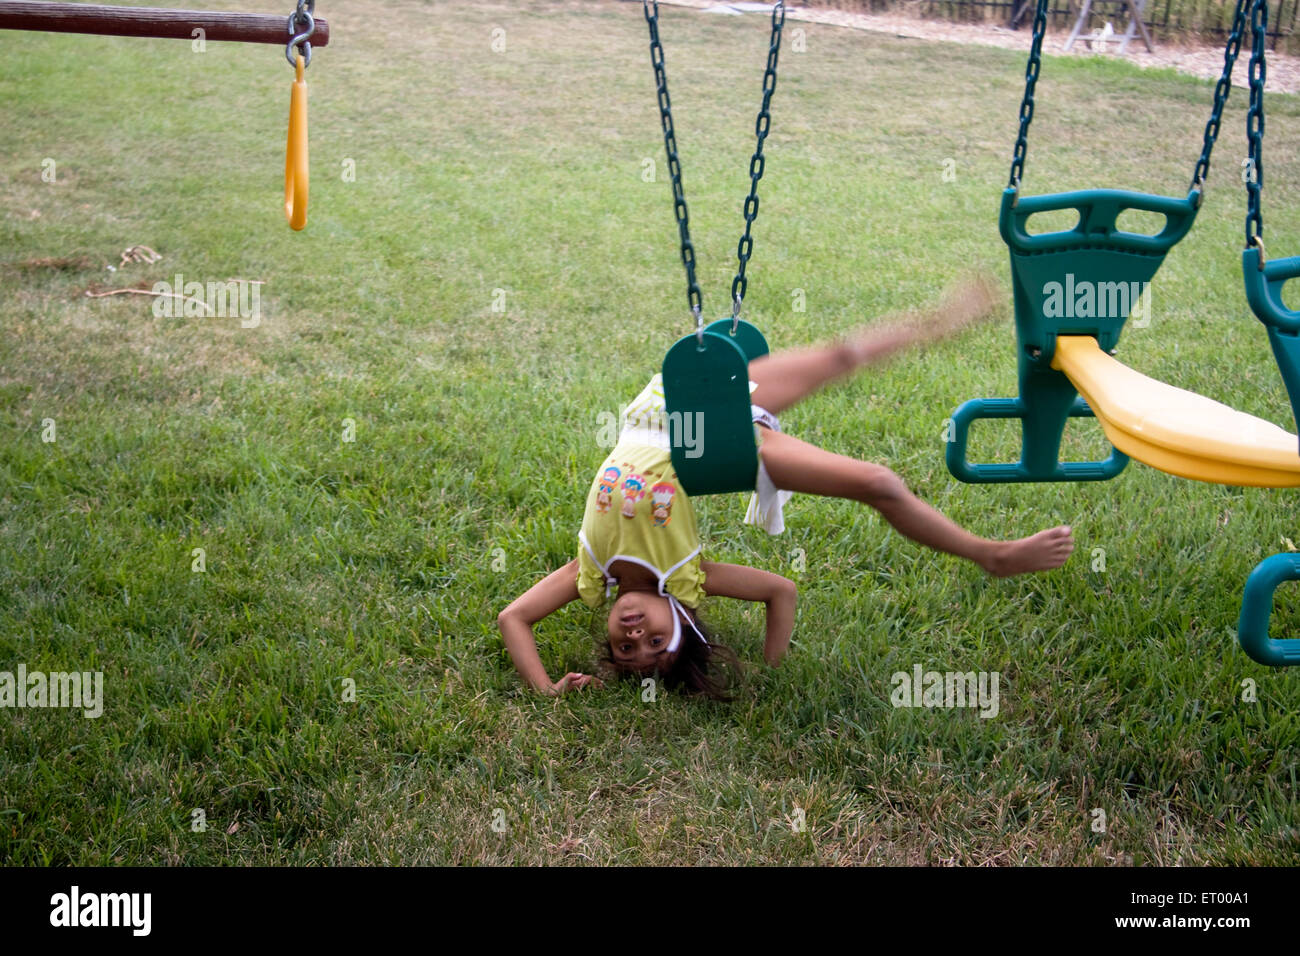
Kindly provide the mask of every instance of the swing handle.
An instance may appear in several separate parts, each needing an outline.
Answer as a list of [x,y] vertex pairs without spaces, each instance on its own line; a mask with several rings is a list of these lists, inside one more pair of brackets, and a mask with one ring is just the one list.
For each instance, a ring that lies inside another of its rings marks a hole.
[[[1079,462],[1058,462],[1056,448],[1043,450],[1051,452],[1050,456],[1035,455],[1034,428],[1025,420],[1029,416],[1028,405],[1020,398],[971,399],[956,409],[949,423],[946,435],[946,464],[953,476],[964,482],[982,484],[1001,483],[1091,481],[1108,480],[1119,474],[1130,460],[1126,454],[1112,447],[1111,455],[1103,461]],[[974,421],[982,419],[1014,419],[1021,419],[1026,437],[1021,461],[1009,463],[973,464],[966,460],[969,429]],[[1068,417],[1094,417],[1094,413],[1082,397],[1076,396],[1068,411]]]
[[304,78],[306,59],[302,54],[297,54],[295,65],[295,77],[292,87],[285,164],[284,211],[290,226],[297,232],[306,226],[309,189],[307,88]]
[[[1017,188],[1004,189],[999,225],[1002,238],[1014,252],[1035,253],[1076,249],[1085,243],[1091,245],[1102,242],[1116,251],[1163,255],[1188,233],[1195,219],[1201,196],[1200,189],[1194,187],[1184,199],[1121,190],[1093,189],[1020,198]],[[1079,214],[1079,221],[1072,229],[1032,235],[1026,228],[1026,221],[1035,214],[1074,208]],[[1116,227],[1119,214],[1130,209],[1164,214],[1166,218],[1163,228],[1154,235],[1129,232]]]
[[1256,316],[1267,325],[1289,334],[1300,333],[1300,311],[1290,309],[1283,302],[1282,291],[1286,282],[1300,276],[1300,256],[1265,261],[1262,247],[1256,245],[1243,251],[1243,274],[1248,302]]
[[1244,651],[1255,661],[1270,666],[1287,666],[1300,664],[1300,639],[1274,639],[1269,636],[1269,621],[1273,605],[1273,594],[1279,584],[1285,581],[1300,580],[1300,554],[1275,554],[1261,561],[1248,577],[1244,590],[1238,628],[1238,640]]

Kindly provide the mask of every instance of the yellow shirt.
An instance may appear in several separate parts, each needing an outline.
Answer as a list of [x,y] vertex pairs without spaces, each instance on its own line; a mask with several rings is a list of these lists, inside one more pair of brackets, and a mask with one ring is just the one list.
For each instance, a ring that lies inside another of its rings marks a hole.
[[704,573],[700,567],[700,545],[694,512],[688,495],[681,489],[672,466],[661,377],[657,374],[627,409],[619,442],[603,463],[590,488],[580,534],[578,588],[581,599],[590,606],[598,608],[618,584],[607,572],[615,560],[629,561],[650,569],[659,579],[660,594],[674,596],[684,607],[697,608],[703,596]]

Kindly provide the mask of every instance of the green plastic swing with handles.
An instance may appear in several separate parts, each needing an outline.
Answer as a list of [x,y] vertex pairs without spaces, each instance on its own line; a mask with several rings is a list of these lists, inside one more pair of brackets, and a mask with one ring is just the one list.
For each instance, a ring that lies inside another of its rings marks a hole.
[[[1267,0],[1238,0],[1202,151],[1187,199],[1111,190],[1089,190],[1020,199],[1019,189],[1045,22],[1046,0],[1039,0],[1011,180],[1002,200],[1000,228],[1011,254],[1020,384],[1019,398],[973,400],[956,409],[947,452],[947,467],[960,480],[984,483],[1101,480],[1116,476],[1128,462],[1128,454],[1116,447],[1104,462],[1059,462],[1060,439],[1067,417],[1097,415],[1111,438],[1148,464],[1182,477],[1225,484],[1300,487],[1300,459],[1296,437],[1269,423],[1124,368],[1112,359],[1127,313],[1067,319],[1047,312],[1048,287],[1088,283],[1090,288],[1151,281],[1169,250],[1190,230],[1200,205],[1210,158],[1249,13],[1253,44],[1250,65],[1251,100],[1247,130],[1251,151],[1243,274],[1248,303],[1264,325],[1294,409],[1300,408],[1300,313],[1284,306],[1280,293],[1286,281],[1300,276],[1300,257],[1265,262],[1260,208]],[[1271,666],[1300,665],[1300,639],[1272,639],[1267,632],[1274,589],[1283,581],[1300,580],[1300,554],[1278,554],[1265,559],[1253,570],[1244,587],[1238,630],[1239,644],[1254,661]],[[1021,460],[1012,464],[969,464],[965,459],[969,423],[981,418],[1020,418],[1023,424]],[[1025,221],[1037,212],[1075,208],[1081,217],[1072,230],[1032,236]],[[1118,216],[1129,208],[1165,214],[1165,226],[1153,236],[1118,229]],[[1086,389],[1096,409],[1078,393]]]
[[[1189,232],[1199,209],[1223,110],[1231,88],[1231,73],[1240,49],[1249,0],[1238,0],[1202,148],[1186,198],[1108,189],[1093,189],[1022,198],[1020,190],[1049,1],[1038,0],[1017,138],[1008,185],[1002,197],[998,228],[1010,251],[1018,350],[1019,397],[1008,399],[977,399],[966,402],[953,413],[945,459],[951,473],[964,482],[982,483],[1106,480],[1122,472],[1130,457],[1116,448],[1102,461],[1060,462],[1058,453],[1065,424],[1070,417],[1092,417],[1094,412],[1067,376],[1054,365],[1058,335],[1091,336],[1102,351],[1113,354],[1129,313],[1119,303],[1129,301],[1126,290],[1147,288],[1169,250]],[[1013,419],[1022,421],[1021,459],[1015,463],[971,464],[966,459],[969,427],[977,419]],[[1060,289],[1107,290],[1106,308],[1087,308],[1102,315],[1070,316],[1071,309],[1047,308]],[[1031,235],[1025,224],[1034,214],[1071,209],[1079,213],[1079,222],[1070,230]],[[1152,236],[1120,229],[1118,217],[1129,209],[1164,215],[1164,227]]]
[[739,268],[732,284],[732,316],[703,325],[700,290],[695,277],[695,256],[689,233],[689,223],[665,73],[663,49],[658,36],[658,0],[643,0],[643,11],[649,27],[651,53],[681,246],[681,257],[687,276],[688,301],[696,329],[672,345],[663,361],[662,374],[669,425],[672,462],[681,486],[691,496],[754,490],[759,462],[751,415],[748,364],[769,352],[767,343],[759,328],[739,318],[747,284],[745,269],[752,252],[751,228],[759,209],[757,186],[764,170],[763,144],[770,125],[770,101],[775,89],[781,35],[785,13],[783,1],[774,4],[762,100],[756,123],[757,146],[749,167],[751,187],[744,208],[745,230],[737,249]]
[[[1293,409],[1300,409],[1300,312],[1286,307],[1282,300],[1282,288],[1288,280],[1300,277],[1300,255],[1267,262],[1262,239],[1262,189],[1263,181],[1264,89],[1266,74],[1267,0],[1254,0],[1251,17],[1253,47],[1250,65],[1250,105],[1247,124],[1250,174],[1247,178],[1247,215],[1242,267],[1247,300],[1256,317],[1265,325],[1271,346],[1285,384]],[[1300,554],[1284,553],[1267,557],[1254,568],[1245,583],[1238,625],[1238,641],[1249,656],[1265,665],[1284,666],[1300,664],[1300,638],[1276,639],[1268,633],[1275,588],[1282,582],[1300,580]]]

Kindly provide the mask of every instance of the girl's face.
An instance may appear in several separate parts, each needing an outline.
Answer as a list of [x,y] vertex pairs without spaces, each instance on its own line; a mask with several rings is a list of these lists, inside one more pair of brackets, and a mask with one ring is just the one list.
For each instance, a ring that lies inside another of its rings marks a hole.
[[676,651],[669,653],[667,649],[674,631],[673,608],[668,599],[653,593],[632,591],[622,593],[612,605],[607,624],[609,643],[614,662],[620,668],[644,675],[668,669],[677,655]]

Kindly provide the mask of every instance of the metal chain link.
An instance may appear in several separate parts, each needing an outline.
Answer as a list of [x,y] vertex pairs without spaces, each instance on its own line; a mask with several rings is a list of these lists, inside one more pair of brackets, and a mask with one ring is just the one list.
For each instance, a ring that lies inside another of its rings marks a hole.
[[745,230],[737,247],[738,271],[733,281],[731,291],[733,307],[733,334],[740,314],[742,302],[747,289],[746,267],[752,253],[751,227],[758,214],[759,204],[757,188],[764,171],[765,163],[762,146],[770,128],[770,102],[776,86],[778,61],[785,10],[783,0],[778,0],[772,11],[772,28],[766,67],[763,80],[763,96],[755,127],[757,142],[756,149],[750,162],[751,188],[744,205]]
[[[1247,5],[1253,2],[1257,8],[1260,0],[1237,0],[1231,32],[1225,50],[1223,71],[1216,85],[1212,113],[1205,130],[1203,148],[1193,174],[1192,188],[1202,188],[1208,175],[1211,155],[1220,128],[1222,113],[1231,89],[1231,74],[1237,58],[1244,32]],[[1019,113],[1020,124],[1008,182],[1009,188],[1018,189],[1022,177],[1027,148],[1027,135],[1034,111],[1034,93],[1041,66],[1041,52],[1046,23],[1049,0],[1038,0],[1036,7],[1030,56],[1026,69],[1026,86]]]
[[688,303],[698,329],[702,328],[701,304],[702,298],[695,274],[695,254],[689,233],[689,216],[682,183],[681,173],[664,64],[664,55],[658,32],[658,0],[643,0],[643,12],[649,26],[651,59],[654,70],[661,121],[674,199],[674,207],[679,230],[682,261],[686,271],[688,290]]
[[1225,49],[1223,71],[1215,87],[1213,109],[1205,129],[1203,149],[1195,168],[1190,189],[1201,191],[1208,177],[1211,156],[1220,128],[1222,113],[1231,91],[1231,77],[1244,35],[1248,8],[1252,0],[1237,0],[1232,27]]
[[[689,308],[695,320],[697,334],[703,334],[702,297],[695,273],[696,256],[689,234],[689,218],[682,180],[664,64],[664,55],[658,29],[658,0],[642,0],[644,16],[649,26],[651,59],[655,75],[657,93],[681,246],[681,258],[686,271]],[[772,32],[763,83],[763,98],[755,125],[757,145],[749,167],[751,186],[744,207],[745,230],[737,249],[739,268],[732,285],[733,320],[738,320],[741,302],[747,287],[745,269],[752,252],[751,228],[759,209],[757,186],[763,175],[765,164],[762,148],[770,126],[770,103],[776,84],[781,33],[785,16],[784,0],[778,0],[772,10]]]
[[1263,179],[1262,160],[1262,147],[1265,124],[1263,99],[1266,76],[1266,63],[1265,56],[1268,20],[1267,0],[1254,0],[1251,12],[1252,52],[1249,69],[1250,101],[1247,124],[1247,137],[1249,145],[1249,166],[1246,184],[1248,203],[1245,231],[1246,247],[1262,246],[1262,234],[1261,191]]
[[288,17],[287,31],[290,38],[286,48],[286,58],[292,66],[296,66],[296,57],[300,52],[303,57],[305,68],[311,64],[312,48],[309,39],[315,31],[314,9],[316,0],[297,0],[296,10]]
[[1046,25],[1049,0],[1038,0],[1033,23],[1033,33],[1030,55],[1026,69],[1026,86],[1019,113],[1019,130],[1009,177],[1009,188],[1018,189],[1022,175],[1027,149],[1027,135],[1034,111],[1034,94],[1036,82],[1041,68],[1041,52]]

